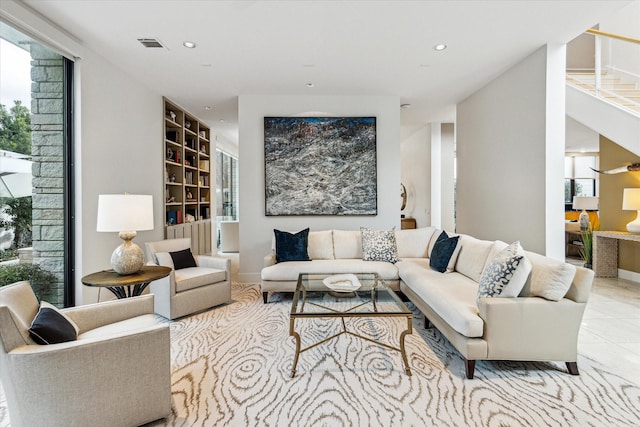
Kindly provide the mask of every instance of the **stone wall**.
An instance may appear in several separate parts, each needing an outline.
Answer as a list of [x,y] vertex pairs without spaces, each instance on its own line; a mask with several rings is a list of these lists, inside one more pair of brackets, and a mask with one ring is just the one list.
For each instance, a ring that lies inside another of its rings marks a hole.
[[64,300],[64,134],[64,106],[63,102],[64,86],[63,60],[62,56],[36,43],[30,45],[32,90],[31,114],[33,175],[33,194],[32,205],[33,213],[32,226],[33,248],[33,262],[53,273],[58,278],[58,282],[53,288],[52,294],[48,296],[48,301],[61,307]]

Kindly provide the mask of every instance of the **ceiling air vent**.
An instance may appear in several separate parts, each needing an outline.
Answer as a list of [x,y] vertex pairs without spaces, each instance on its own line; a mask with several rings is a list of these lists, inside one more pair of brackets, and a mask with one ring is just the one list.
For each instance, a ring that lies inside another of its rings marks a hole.
[[164,48],[160,41],[154,38],[141,38],[137,39],[145,48]]

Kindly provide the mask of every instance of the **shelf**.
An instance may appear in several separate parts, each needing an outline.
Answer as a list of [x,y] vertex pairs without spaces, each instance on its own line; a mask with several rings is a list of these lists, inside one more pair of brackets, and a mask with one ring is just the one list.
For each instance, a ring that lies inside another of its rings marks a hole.
[[[211,219],[211,191],[209,186],[200,186],[203,175],[209,185],[210,171],[200,169],[201,161],[207,161],[201,164],[212,167],[209,153],[212,148],[210,141],[210,128],[191,114],[167,98],[163,98],[164,113],[163,130],[163,141],[165,174],[163,180],[165,184],[164,210],[165,214],[165,226],[183,224],[187,218],[194,217],[196,221]],[[207,201],[199,202],[201,197],[206,197]],[[168,181],[169,177],[174,177],[175,181]],[[172,152],[172,158],[166,155]],[[173,202],[167,203],[173,197]]]

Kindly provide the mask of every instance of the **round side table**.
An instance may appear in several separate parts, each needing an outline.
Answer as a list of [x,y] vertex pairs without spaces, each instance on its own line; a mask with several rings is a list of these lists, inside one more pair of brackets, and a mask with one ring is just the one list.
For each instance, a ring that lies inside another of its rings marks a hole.
[[105,287],[115,295],[119,299],[138,296],[146,289],[150,282],[160,279],[169,275],[171,271],[171,267],[157,266],[144,266],[138,272],[128,275],[121,275],[112,270],[106,270],[94,273],[84,276],[81,280],[84,285],[95,287]]

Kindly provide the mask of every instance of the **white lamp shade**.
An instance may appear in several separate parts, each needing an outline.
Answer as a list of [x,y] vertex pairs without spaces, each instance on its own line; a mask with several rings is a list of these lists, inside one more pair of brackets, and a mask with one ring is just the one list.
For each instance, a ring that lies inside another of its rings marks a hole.
[[598,201],[599,201],[598,197],[574,196],[573,201],[573,209],[580,210],[598,210]]
[[640,188],[625,188],[623,194],[623,203],[622,210],[640,210]]
[[153,215],[153,200],[151,195],[112,194],[114,195],[99,195],[98,205],[97,226],[97,232],[111,232],[134,231],[152,230],[154,228]]

